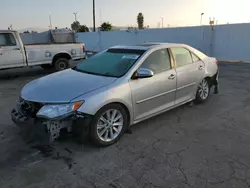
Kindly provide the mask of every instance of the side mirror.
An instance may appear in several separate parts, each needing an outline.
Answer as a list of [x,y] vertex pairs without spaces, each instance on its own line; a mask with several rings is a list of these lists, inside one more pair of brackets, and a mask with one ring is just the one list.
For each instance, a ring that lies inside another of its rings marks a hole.
[[135,79],[138,78],[148,78],[153,76],[154,74],[152,70],[144,68],[139,68],[135,73],[134,77]]

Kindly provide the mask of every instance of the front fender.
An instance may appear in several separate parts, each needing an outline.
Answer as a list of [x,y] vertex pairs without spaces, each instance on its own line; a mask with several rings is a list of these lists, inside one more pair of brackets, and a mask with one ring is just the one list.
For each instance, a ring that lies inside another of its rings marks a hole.
[[74,99],[74,101],[81,100],[85,100],[84,104],[77,110],[80,112],[92,115],[94,115],[103,107],[109,104],[114,103],[120,103],[126,107],[129,113],[130,119],[130,125],[134,118],[133,115],[133,109],[131,92],[130,87],[128,83],[124,83],[124,84],[112,88],[110,87],[105,87],[86,94],[86,95],[81,96],[80,98]]

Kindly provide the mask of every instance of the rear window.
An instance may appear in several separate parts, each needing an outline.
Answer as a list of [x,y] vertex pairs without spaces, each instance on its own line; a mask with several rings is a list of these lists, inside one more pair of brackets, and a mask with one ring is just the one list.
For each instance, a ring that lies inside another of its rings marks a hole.
[[97,54],[86,60],[75,68],[75,70],[86,73],[91,74],[105,76],[116,77],[120,77],[127,73],[127,72],[135,63],[141,56],[145,51],[143,50],[120,49],[110,49],[106,51],[98,54]]

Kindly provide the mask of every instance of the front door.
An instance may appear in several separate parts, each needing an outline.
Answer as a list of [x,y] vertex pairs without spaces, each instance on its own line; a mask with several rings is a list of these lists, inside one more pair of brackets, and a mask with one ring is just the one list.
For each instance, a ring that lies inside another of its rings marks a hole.
[[17,43],[13,34],[14,33],[0,33],[0,68],[6,68],[22,66],[24,65],[23,52],[22,52],[20,47]]
[[171,50],[174,56],[176,64],[177,80],[176,102],[176,104],[182,103],[192,99],[194,98],[197,90],[198,85],[201,81],[202,77],[205,73],[203,72],[205,71],[204,64],[195,54],[191,53],[188,49],[180,47],[176,48],[171,48]]
[[155,73],[153,77],[133,80],[130,81],[130,85],[132,92],[134,112],[135,121],[146,118],[149,116],[161,111],[174,105],[175,103],[176,79],[176,70],[172,69],[169,54],[167,49],[162,49],[154,51],[150,54],[142,64],[140,68],[146,68],[151,70]]

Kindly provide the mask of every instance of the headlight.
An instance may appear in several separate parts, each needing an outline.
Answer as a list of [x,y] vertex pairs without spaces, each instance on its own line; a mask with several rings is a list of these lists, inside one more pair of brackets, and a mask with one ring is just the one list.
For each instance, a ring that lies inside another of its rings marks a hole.
[[55,104],[47,105],[43,106],[39,111],[38,110],[37,117],[46,118],[52,119],[55,118],[62,116],[68,115],[77,110],[84,102],[85,101],[77,101],[79,102],[64,104]]

